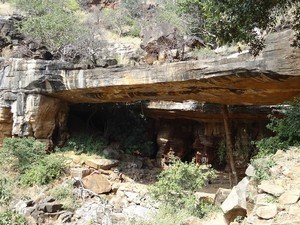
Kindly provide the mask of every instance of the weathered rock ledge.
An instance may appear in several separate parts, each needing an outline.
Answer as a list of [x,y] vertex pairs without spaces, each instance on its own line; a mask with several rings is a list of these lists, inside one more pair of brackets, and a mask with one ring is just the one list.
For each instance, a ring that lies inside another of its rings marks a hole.
[[190,99],[202,102],[209,102],[227,104],[249,105],[254,104],[259,105],[280,103],[300,94],[300,50],[292,48],[288,45],[293,36],[292,31],[287,30],[282,32],[271,34],[266,41],[267,46],[260,56],[254,58],[246,52],[234,54],[226,57],[221,57],[205,60],[181,62],[148,67],[130,67],[98,68],[86,70],[78,68],[71,64],[57,61],[51,61],[12,59],[7,62],[1,61],[2,66],[0,78],[0,90],[3,94],[8,91],[18,93],[37,93],[59,98],[72,103],[79,103],[124,102],[142,100],[164,100],[181,101]]

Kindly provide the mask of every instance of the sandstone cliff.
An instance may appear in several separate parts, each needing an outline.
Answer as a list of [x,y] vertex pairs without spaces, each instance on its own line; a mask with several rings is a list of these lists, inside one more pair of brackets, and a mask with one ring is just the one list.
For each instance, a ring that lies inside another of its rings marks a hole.
[[[22,136],[31,135],[41,139],[51,139],[54,131],[63,139],[67,138],[66,129],[66,121],[69,103],[133,102],[139,100],[165,100],[178,101],[191,100],[224,104],[251,105],[259,105],[280,103],[300,95],[300,50],[288,47],[293,35],[292,31],[287,30],[282,32],[269,35],[266,42],[267,46],[260,56],[254,58],[246,52],[220,57],[215,57],[211,59],[173,63],[158,66],[128,67],[119,66],[104,68],[98,68],[86,70],[69,63],[58,61],[28,60],[20,59],[0,59],[0,108],[7,113],[1,117],[11,117],[10,112],[4,108],[11,108],[13,116],[12,127],[12,135]],[[6,133],[10,132],[6,129]]]

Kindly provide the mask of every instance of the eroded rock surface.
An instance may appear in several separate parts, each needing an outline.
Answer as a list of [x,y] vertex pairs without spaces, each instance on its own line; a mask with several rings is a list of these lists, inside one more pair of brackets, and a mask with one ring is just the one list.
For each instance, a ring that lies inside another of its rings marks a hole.
[[181,101],[190,99],[201,101],[228,104],[275,104],[299,95],[300,91],[299,82],[300,78],[299,49],[292,49],[288,44],[293,37],[292,31],[287,30],[282,32],[272,34],[267,38],[266,47],[259,57],[255,58],[245,52],[244,53],[202,60],[173,63],[149,67],[131,67],[99,68],[87,70],[80,69],[71,64],[58,61],[29,60],[15,59],[5,62],[2,58],[1,85],[1,90],[36,92],[59,98],[73,103],[88,102],[92,103],[111,102],[124,102],[142,100],[172,100]]
[[0,107],[0,145],[1,147],[4,138],[9,137],[11,136],[12,132],[12,125],[13,121],[12,118],[12,114],[9,107]]

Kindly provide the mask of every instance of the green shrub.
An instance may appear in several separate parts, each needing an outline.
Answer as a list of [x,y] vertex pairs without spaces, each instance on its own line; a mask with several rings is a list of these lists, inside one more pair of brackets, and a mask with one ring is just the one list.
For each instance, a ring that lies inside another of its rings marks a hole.
[[64,168],[64,160],[65,159],[60,156],[53,154],[49,155],[47,155],[47,156],[34,163],[29,169],[25,171],[25,173],[21,175],[20,182],[22,184],[26,186],[31,186],[35,184],[40,185],[48,184],[49,183],[62,175]]
[[12,198],[12,191],[11,193],[12,185],[12,181],[11,181],[5,177],[4,177],[0,175],[0,204],[8,204],[9,202]]
[[162,202],[172,209],[173,209],[174,213],[179,209],[186,209],[193,215],[202,217],[206,214],[204,209],[208,207],[201,201],[200,201],[195,197],[194,192],[202,187],[207,183],[208,179],[214,176],[214,171],[203,167],[199,167],[193,162],[189,163],[183,162],[177,159],[173,158],[171,160],[171,168],[163,171],[161,173],[158,177],[158,181],[149,189],[154,198]]
[[120,36],[124,36],[128,35],[133,36],[139,36],[141,28],[138,19],[131,17],[128,10],[126,8],[121,6],[116,9],[104,9],[102,12],[102,21],[106,29],[108,29],[116,33]]
[[261,158],[259,158],[257,157],[251,160],[251,165],[255,168],[255,172],[254,179],[260,182],[269,178],[270,176],[270,168],[271,168],[276,165],[276,162],[272,159],[272,155],[268,155]]
[[78,154],[83,153],[92,154],[96,154],[101,155],[103,150],[107,146],[107,142],[103,137],[95,135],[91,135],[83,133],[79,135],[75,135],[70,138],[65,145],[61,150],[62,151],[67,151],[72,150],[78,153]]
[[5,162],[3,161],[0,162],[1,163],[11,164],[14,167],[21,173],[22,173],[30,167],[35,162],[46,155],[45,149],[45,145],[31,137],[27,137],[29,138],[8,138],[4,139],[3,143],[3,147],[1,151],[0,152],[0,158],[6,159]]
[[27,224],[26,220],[24,216],[16,213],[10,210],[8,210],[4,212],[0,212],[0,225],[25,225]]
[[51,194],[54,198],[58,200],[62,200],[68,198],[70,196],[72,196],[73,189],[73,185],[70,183],[60,186],[56,187],[55,188],[51,190]]
[[17,8],[25,11],[29,16],[24,20],[20,22],[20,31],[25,34],[46,45],[50,51],[56,50],[68,44],[72,43],[81,36],[84,30],[82,24],[78,21],[76,16],[74,15],[74,11],[78,10],[79,6],[76,1],[72,0],[46,0],[42,1],[32,0],[11,0]]
[[290,146],[300,146],[300,104],[298,99],[293,102],[289,104],[291,105],[281,107],[281,111],[283,112],[284,116],[283,118],[277,118],[273,116],[270,116],[271,120],[267,127],[275,133],[275,136],[269,138],[265,138],[255,143],[259,149],[259,155],[262,156],[275,153],[279,149],[286,149]]

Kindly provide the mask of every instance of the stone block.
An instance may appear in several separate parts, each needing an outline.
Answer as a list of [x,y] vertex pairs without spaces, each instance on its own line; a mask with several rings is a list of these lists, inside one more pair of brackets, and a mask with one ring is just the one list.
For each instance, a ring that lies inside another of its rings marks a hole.
[[266,219],[270,219],[274,218],[277,214],[277,206],[275,204],[271,204],[266,206],[261,206],[256,209],[256,213],[259,218]]
[[278,185],[272,184],[268,181],[263,181],[261,185],[258,185],[259,192],[262,193],[267,193],[273,195],[273,196],[278,197],[282,194],[283,194],[285,190],[284,189],[282,186]]
[[72,177],[76,177],[82,179],[84,177],[88,176],[91,172],[91,170],[87,168],[80,167],[78,168],[72,168],[70,169],[70,173]]
[[56,203],[50,202],[52,203],[43,203],[37,206],[38,211],[42,211],[46,213],[54,213],[59,211],[62,210],[63,206],[64,205]]
[[90,167],[96,169],[101,169],[108,170],[112,168],[113,167],[117,166],[119,162],[118,160],[102,159],[90,159],[86,161],[85,164]]
[[112,187],[110,183],[106,177],[100,174],[94,173],[92,174],[87,176],[82,179],[82,180],[84,187],[92,191],[97,194],[108,193],[112,190]]
[[292,190],[288,191],[287,191],[282,194],[279,198],[279,203],[284,205],[287,204],[292,204],[296,203],[299,200],[300,196],[300,191]]

